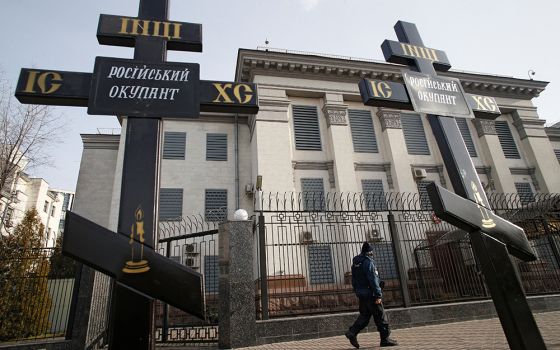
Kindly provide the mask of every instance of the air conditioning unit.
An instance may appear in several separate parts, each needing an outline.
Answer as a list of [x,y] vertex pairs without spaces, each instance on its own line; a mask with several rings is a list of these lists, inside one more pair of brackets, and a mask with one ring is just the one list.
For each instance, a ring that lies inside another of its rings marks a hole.
[[198,259],[192,258],[187,257],[185,260],[185,265],[190,268],[194,269],[198,269]]
[[305,244],[309,244],[314,243],[313,236],[311,232],[309,231],[305,231],[300,234],[300,243]]
[[421,168],[413,168],[413,173],[414,179],[423,179],[427,177],[427,173],[425,169]]
[[197,247],[197,245],[195,244],[185,244],[185,251],[186,255],[191,255],[198,254]]
[[374,243],[378,242],[383,239],[380,234],[380,233],[377,229],[373,229],[369,231],[368,230],[366,237],[366,241],[369,243]]
[[254,188],[253,184],[247,184],[245,188],[245,191],[247,195],[252,195],[254,190]]

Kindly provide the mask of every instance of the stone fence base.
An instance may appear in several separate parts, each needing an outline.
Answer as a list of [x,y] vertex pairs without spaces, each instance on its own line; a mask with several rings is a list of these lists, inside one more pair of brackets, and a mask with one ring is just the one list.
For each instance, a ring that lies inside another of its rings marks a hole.
[[[271,343],[319,338],[342,335],[355,320],[358,315],[357,313],[343,313],[337,314],[308,316],[257,321],[256,326],[256,343],[260,345]],[[491,300],[466,302],[438,305],[433,305],[392,309],[387,310],[392,329],[416,326],[454,322],[497,317],[495,309]],[[548,295],[528,297],[529,305],[534,313],[560,310],[560,295]],[[377,332],[372,319],[370,325],[363,331],[368,332]]]

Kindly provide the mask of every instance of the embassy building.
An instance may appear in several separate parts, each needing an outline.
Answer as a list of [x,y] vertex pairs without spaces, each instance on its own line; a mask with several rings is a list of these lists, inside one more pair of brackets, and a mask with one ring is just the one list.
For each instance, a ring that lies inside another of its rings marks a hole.
[[[239,50],[234,81],[258,84],[258,92],[222,85],[217,102],[224,104],[243,101],[258,93],[259,112],[255,115],[201,112],[199,119],[164,119],[160,145],[161,163],[159,203],[159,239],[207,231],[210,224],[233,219],[236,208],[246,209],[265,230],[256,234],[254,255],[257,319],[323,312],[355,310],[357,304],[351,289],[348,264],[365,239],[376,244],[380,274],[387,282],[384,300],[388,307],[488,297],[475,267],[475,259],[467,243],[441,242],[446,226],[432,213],[425,187],[432,182],[453,190],[436,141],[424,114],[396,108],[364,106],[358,84],[362,78],[386,82],[373,87],[379,95],[390,96],[392,83],[404,83],[402,66],[386,62],[266,48]],[[455,118],[464,142],[486,192],[509,215],[544,198],[547,210],[558,212],[560,187],[560,124],[546,127],[532,102],[546,89],[547,82],[450,70],[439,75],[460,80],[461,87],[410,77],[408,83],[435,91],[419,93],[418,100],[452,105],[459,90],[476,97],[473,102],[478,110],[502,113],[497,119]],[[82,134],[84,146],[74,205],[75,212],[113,231],[117,229],[125,139],[124,135]],[[540,260],[521,271],[525,288],[535,280],[544,281],[528,293],[540,294],[560,291],[560,270],[558,219],[555,215],[552,238],[526,229]],[[212,303],[218,292],[218,246],[214,238],[200,236],[184,240],[171,252],[161,247],[170,257],[202,273],[207,303]],[[122,118],[122,126],[125,131],[128,118]],[[171,311],[170,326],[177,319]],[[450,251],[434,248],[438,243]]]
[[[253,212],[253,196],[257,175],[262,176],[264,192],[285,193],[313,191],[336,192],[368,192],[372,186],[381,192],[422,193],[425,183],[433,181],[445,187],[450,182],[427,121],[423,115],[408,111],[363,106],[357,82],[363,77],[398,82],[403,80],[400,66],[382,62],[339,58],[335,56],[295,53],[267,48],[256,50],[239,49],[235,80],[257,83],[260,109],[257,115],[201,113],[200,118],[187,120],[165,119],[162,152],[160,207],[160,220],[204,213],[211,209],[227,208],[223,214],[230,218],[237,207]],[[532,101],[546,88],[547,82],[464,72],[452,70],[441,75],[459,79],[465,92],[494,98],[479,101],[481,108],[493,109],[496,101],[501,114],[495,121],[479,119],[457,119],[458,126],[482,182],[488,192],[511,193],[533,196],[537,193],[560,193],[560,125],[545,127],[545,120],[540,118]],[[88,195],[88,212],[100,223],[107,225],[115,221],[118,210],[120,175],[115,169],[121,169],[124,136],[118,135],[82,135],[84,145],[77,197]],[[423,92],[422,100],[441,99],[440,95]],[[411,78],[418,85],[430,86],[430,82]],[[440,86],[435,89],[454,91],[454,86]],[[225,94],[220,97],[226,104],[231,97]],[[443,95],[451,104],[453,96]]]

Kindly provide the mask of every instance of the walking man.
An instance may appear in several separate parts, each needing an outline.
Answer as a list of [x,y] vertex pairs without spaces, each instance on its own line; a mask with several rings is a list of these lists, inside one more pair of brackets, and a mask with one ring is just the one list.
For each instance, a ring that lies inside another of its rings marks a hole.
[[371,317],[373,317],[381,338],[380,347],[395,346],[399,344],[394,340],[389,338],[390,332],[387,316],[384,310],[382,302],[382,289],[383,281],[380,280],[376,265],[373,259],[373,248],[368,242],[364,242],[361,253],[353,258],[352,271],[352,284],[354,291],[359,299],[359,311],[360,315],[354,323],[345,334],[354,347],[359,348],[359,344],[357,340],[357,334],[368,325]]

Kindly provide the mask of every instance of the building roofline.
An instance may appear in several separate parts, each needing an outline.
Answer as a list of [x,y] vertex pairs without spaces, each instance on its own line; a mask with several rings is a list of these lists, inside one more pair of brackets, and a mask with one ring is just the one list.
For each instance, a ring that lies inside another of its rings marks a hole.
[[[297,52],[289,51],[284,52],[248,49],[239,49],[238,54],[235,77],[236,81],[252,81],[255,75],[289,76],[304,79],[314,79],[340,81],[356,82],[363,77],[367,78],[403,82],[401,71],[404,66],[380,61],[355,59],[350,57]],[[460,79],[466,92],[500,97],[506,97],[520,99],[531,99],[538,96],[547,86],[549,82],[456,70],[450,70],[439,74]]]

